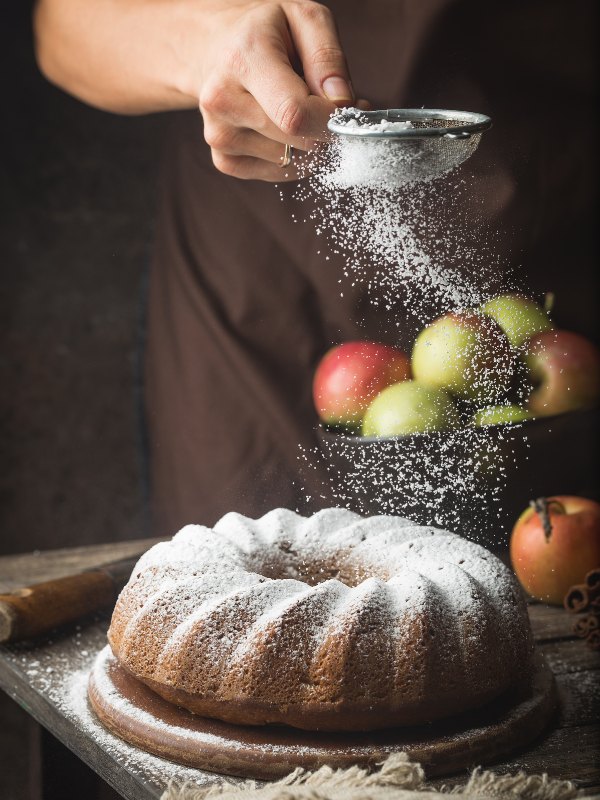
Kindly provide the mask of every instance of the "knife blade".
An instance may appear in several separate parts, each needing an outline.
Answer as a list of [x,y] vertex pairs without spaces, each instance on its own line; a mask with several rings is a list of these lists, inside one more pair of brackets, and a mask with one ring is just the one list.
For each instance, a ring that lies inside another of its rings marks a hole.
[[75,574],[28,586],[7,594],[0,594],[0,643],[33,638],[62,625],[67,624],[95,612],[114,605],[119,593],[129,579],[136,563],[142,553],[136,556],[120,560]]

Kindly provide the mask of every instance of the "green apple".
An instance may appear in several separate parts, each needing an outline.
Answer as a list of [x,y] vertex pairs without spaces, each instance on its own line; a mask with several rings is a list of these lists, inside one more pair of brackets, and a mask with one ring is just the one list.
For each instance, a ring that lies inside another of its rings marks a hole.
[[473,424],[479,427],[506,424],[522,422],[533,418],[533,414],[525,408],[515,404],[504,404],[490,406],[480,409],[476,412],[473,418]]
[[483,304],[478,310],[494,319],[501,327],[513,348],[519,348],[527,339],[536,334],[553,329],[552,323],[544,309],[532,300],[519,294],[508,294],[495,297]]
[[445,390],[458,397],[476,402],[482,405],[494,404],[502,401],[510,389],[515,369],[516,357],[500,326],[488,316],[470,311],[448,313],[437,319],[420,333],[414,344],[411,361],[413,377],[421,384]]
[[372,402],[365,413],[362,429],[363,435],[385,437],[413,434],[458,427],[460,422],[458,413],[449,395],[443,390],[421,385],[414,381],[410,380],[387,387]]

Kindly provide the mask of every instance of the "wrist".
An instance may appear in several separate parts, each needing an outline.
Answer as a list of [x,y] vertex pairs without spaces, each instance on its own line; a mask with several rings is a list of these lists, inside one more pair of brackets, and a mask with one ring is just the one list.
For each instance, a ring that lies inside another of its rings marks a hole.
[[202,83],[203,63],[211,38],[210,16],[215,14],[215,10],[208,10],[202,0],[181,0],[173,5],[173,26],[170,44],[173,62],[173,70],[171,78],[172,88],[180,97],[185,107],[198,107],[199,99]]

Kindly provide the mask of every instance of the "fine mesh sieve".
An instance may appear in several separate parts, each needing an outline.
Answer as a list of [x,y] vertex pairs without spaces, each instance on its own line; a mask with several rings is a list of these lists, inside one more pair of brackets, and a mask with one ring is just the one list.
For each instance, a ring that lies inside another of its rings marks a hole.
[[394,183],[400,184],[431,180],[457,167],[469,158],[477,149],[482,133],[491,126],[491,119],[483,114],[462,111],[431,109],[393,109],[373,111],[363,111],[353,108],[339,109],[330,119],[328,129],[339,136],[345,161],[362,162],[361,170],[354,170],[352,182],[365,184]]

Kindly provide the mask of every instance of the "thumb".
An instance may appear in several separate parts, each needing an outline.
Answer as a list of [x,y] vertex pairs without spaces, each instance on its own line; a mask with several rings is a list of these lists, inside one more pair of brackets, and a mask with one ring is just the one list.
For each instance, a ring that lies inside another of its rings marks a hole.
[[352,105],[355,99],[349,72],[342,46],[340,42],[334,19],[330,10],[316,2],[292,3],[285,8],[292,38],[303,68],[304,78],[312,94],[326,98],[337,105]]

